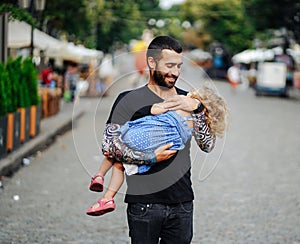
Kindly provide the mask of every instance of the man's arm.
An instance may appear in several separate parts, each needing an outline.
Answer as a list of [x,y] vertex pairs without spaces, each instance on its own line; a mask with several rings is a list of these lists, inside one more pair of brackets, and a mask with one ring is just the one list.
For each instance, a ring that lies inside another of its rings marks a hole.
[[216,135],[212,133],[211,132],[209,127],[206,122],[205,118],[205,114],[203,110],[200,112],[196,113],[192,113],[194,132],[193,134],[196,141],[201,150],[208,153],[212,151],[215,145],[216,139]]
[[103,134],[102,146],[102,150],[103,154],[109,158],[114,159],[123,163],[134,164],[151,164],[163,161],[173,156],[178,151],[174,150],[168,150],[173,144],[168,144],[158,148],[152,153],[147,153],[140,151],[132,149],[124,144],[120,138],[120,134],[118,131],[121,125],[110,123],[108,123]]
[[123,143],[120,138],[120,132],[119,134],[118,130],[120,127],[120,125],[112,123],[108,123],[110,124],[106,124],[106,127],[103,134],[102,146],[102,150],[103,154],[109,158],[112,158],[123,163],[136,164],[151,164],[156,162],[156,158],[154,153],[145,153],[140,151],[134,150],[130,148]]

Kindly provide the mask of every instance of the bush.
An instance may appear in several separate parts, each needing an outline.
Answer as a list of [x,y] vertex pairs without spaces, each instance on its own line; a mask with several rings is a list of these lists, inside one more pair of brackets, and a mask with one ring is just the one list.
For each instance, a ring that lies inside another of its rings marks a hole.
[[13,59],[9,58],[6,65],[6,70],[8,71],[9,81],[10,84],[9,85],[11,92],[11,107],[10,112],[13,112],[17,110],[19,106],[19,95],[18,97],[19,89],[20,89],[19,86],[20,75],[20,70],[22,58],[20,57],[16,58],[18,59],[12,60]]
[[0,116],[17,111],[18,108],[23,108],[28,107],[32,105],[38,105],[40,102],[40,98],[38,94],[38,86],[37,71],[35,67],[30,58],[22,59],[22,57],[18,57],[16,60],[8,59],[6,66],[0,63]]
[[3,94],[5,97],[6,109],[6,113],[11,113],[16,111],[16,109],[14,105],[14,99],[12,93],[12,84],[10,80],[10,76],[9,71],[7,68],[7,66],[4,66],[3,72],[2,75],[2,80],[4,88],[4,90]]
[[24,60],[22,66],[22,79],[25,79],[22,81],[26,83],[29,94],[30,105],[38,105],[40,102],[40,98],[38,94],[38,86],[37,71],[30,57]]

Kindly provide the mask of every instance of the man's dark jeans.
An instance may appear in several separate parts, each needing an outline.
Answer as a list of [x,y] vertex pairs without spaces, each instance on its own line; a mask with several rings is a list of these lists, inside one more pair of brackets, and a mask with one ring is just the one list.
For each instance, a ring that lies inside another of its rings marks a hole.
[[132,244],[172,244],[176,243],[181,244],[187,244],[191,242],[193,234],[193,201],[176,204],[151,204],[133,203],[129,203],[127,209],[127,213],[129,229],[129,236],[130,234]]

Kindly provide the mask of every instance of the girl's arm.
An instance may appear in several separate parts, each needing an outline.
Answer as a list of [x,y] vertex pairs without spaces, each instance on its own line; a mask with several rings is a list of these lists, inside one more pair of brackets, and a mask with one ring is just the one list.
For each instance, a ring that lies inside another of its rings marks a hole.
[[152,164],[156,162],[156,157],[154,153],[145,153],[141,151],[134,150],[130,148],[123,143],[120,138],[120,134],[121,133],[117,132],[121,125],[110,123],[105,125],[107,126],[106,127],[104,131],[102,143],[102,150],[103,154],[109,158],[116,159],[114,160],[119,161],[123,163],[134,164]]
[[197,111],[193,113],[192,113],[194,132],[193,134],[196,141],[201,150],[208,153],[212,151],[215,145],[216,139],[216,135],[212,133],[205,119],[205,109],[201,109],[203,110],[199,112]]

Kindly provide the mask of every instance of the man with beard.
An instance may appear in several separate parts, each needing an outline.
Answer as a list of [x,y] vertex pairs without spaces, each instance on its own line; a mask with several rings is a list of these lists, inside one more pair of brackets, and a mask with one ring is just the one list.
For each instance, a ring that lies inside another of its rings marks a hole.
[[[102,147],[104,152],[110,151],[104,161],[114,160],[113,174],[117,171],[120,164],[115,161],[123,163],[152,164],[150,169],[145,173],[126,176],[127,186],[125,202],[128,203],[127,214],[130,235],[132,243],[181,243],[190,243],[193,235],[193,204],[194,194],[192,188],[191,177],[190,140],[187,141],[183,150],[170,150],[171,144],[159,147],[155,152],[155,160],[149,159],[141,152],[132,154],[122,147],[106,145],[112,138],[110,133],[115,130],[115,125],[123,125],[128,121],[132,121],[155,113],[158,104],[163,103],[165,110],[181,110],[192,113],[194,136],[200,148],[208,153],[213,149],[215,142],[215,135],[211,133],[204,117],[203,106],[199,101],[187,96],[187,92],[176,87],[175,84],[180,74],[180,69],[182,65],[182,46],[174,39],[167,36],[159,36],[152,40],[147,51],[147,62],[149,69],[149,81],[147,85],[137,89],[121,93],[116,99],[106,125]],[[100,215],[106,212],[112,211],[115,207],[113,200],[104,202],[98,201],[99,206],[104,212],[100,211]],[[95,184],[103,185],[103,176],[106,171],[102,172],[100,166],[100,173],[94,175],[90,185],[90,190]],[[115,193],[117,189],[112,187],[111,191]],[[105,207],[106,202],[109,207]]]

